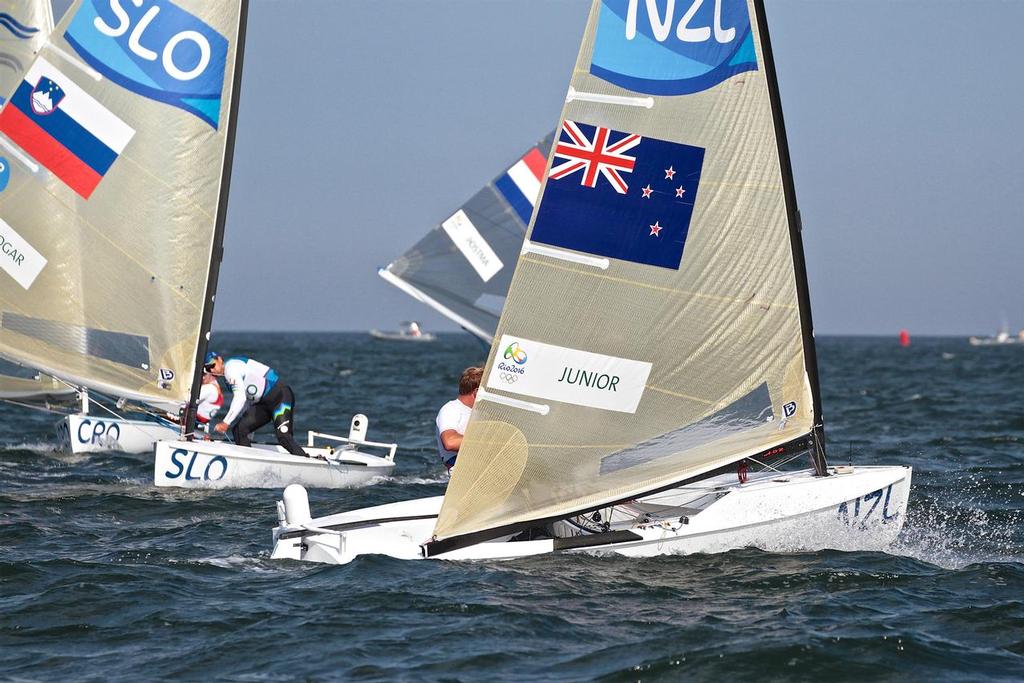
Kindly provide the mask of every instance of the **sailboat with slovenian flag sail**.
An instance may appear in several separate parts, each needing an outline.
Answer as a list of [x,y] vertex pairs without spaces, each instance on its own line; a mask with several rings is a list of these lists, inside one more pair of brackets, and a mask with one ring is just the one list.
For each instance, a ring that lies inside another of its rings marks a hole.
[[529,234],[524,242],[450,483],[444,497],[415,500],[312,519],[301,487],[285,489],[273,557],[340,563],[371,552],[403,558],[484,559],[520,557],[552,552],[597,552],[632,556],[719,551],[749,546],[770,550],[883,549],[895,540],[905,518],[911,475],[909,466],[829,466],[799,218],[763,1],[594,0]]
[[[75,452],[123,451],[153,454],[156,485],[210,488],[283,485],[294,481],[336,487],[359,485],[393,469],[395,444],[376,444],[386,455],[363,453],[356,446],[368,446],[365,416],[353,421],[349,438],[307,433],[310,457],[299,457],[271,445],[243,446],[195,439],[195,415],[209,338],[227,211],[247,10],[247,0],[211,3],[200,0],[152,0],[145,4],[76,0],[22,75],[12,98],[0,109],[0,144],[11,157],[11,180],[0,199],[0,356],[82,389],[83,410],[58,423],[58,437]],[[149,415],[149,420],[128,419],[129,411]],[[98,402],[113,414],[95,414]]]
[[[50,0],[8,0],[0,14],[0,106],[16,87],[32,58],[49,36],[54,24]],[[74,389],[56,379],[29,368],[19,368],[13,364],[0,362],[0,400],[13,404],[57,412],[66,412],[76,393]],[[29,258],[31,246],[24,242],[17,245],[17,238],[5,239],[8,253],[16,253],[15,257]],[[0,193],[6,189],[11,177],[10,160],[0,152]],[[34,276],[30,268],[18,276],[27,281]]]

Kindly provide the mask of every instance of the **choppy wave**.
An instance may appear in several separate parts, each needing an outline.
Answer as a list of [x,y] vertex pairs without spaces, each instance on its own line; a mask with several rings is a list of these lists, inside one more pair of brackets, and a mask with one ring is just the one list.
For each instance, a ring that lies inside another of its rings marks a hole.
[[[732,679],[869,680],[1017,680],[1024,669],[1024,403],[1024,357],[951,340],[916,340],[910,349],[899,349],[894,340],[822,339],[819,344],[826,427],[835,460],[866,464],[911,464],[915,473],[906,524],[895,544],[885,549],[770,552],[748,549],[713,555],[666,556],[647,559],[555,555],[501,563],[407,562],[367,556],[341,568],[269,560],[279,490],[196,491],[153,488],[150,458],[109,454],[72,458],[50,454],[51,418],[7,412],[18,420],[0,420],[0,497],[0,666],[8,678],[234,679],[505,680],[619,681]],[[470,338],[451,337],[426,356],[340,335],[222,336],[217,348],[252,355],[286,371],[297,396],[296,425],[343,434],[354,411],[369,415],[370,438],[400,443],[395,473],[364,489],[309,492],[315,515],[443,493],[447,478],[432,451],[432,420],[462,368],[479,359],[479,347]],[[322,367],[354,370],[343,382]]]

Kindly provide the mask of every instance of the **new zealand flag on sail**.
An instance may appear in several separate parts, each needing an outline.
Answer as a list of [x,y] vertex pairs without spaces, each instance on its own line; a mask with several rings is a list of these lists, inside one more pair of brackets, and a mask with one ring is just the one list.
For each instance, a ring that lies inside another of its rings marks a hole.
[[602,256],[673,269],[679,268],[696,198],[705,149],[656,139],[565,120],[531,236],[532,241]]

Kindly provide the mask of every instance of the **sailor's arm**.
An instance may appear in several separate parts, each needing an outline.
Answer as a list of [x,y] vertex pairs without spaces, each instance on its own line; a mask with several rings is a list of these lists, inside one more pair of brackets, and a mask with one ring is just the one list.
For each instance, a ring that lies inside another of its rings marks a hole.
[[240,377],[235,373],[226,371],[224,377],[232,391],[232,398],[229,410],[223,421],[217,424],[215,428],[217,432],[222,433],[226,432],[242,413],[245,407],[247,399],[246,392],[242,389],[244,377]]
[[[235,390],[233,393],[230,408],[222,423],[230,426],[236,421],[241,414],[246,404],[246,396],[243,390]],[[219,429],[217,431],[224,431]]]
[[442,444],[447,451],[454,452],[458,452],[462,443],[464,436],[454,429],[450,429],[440,433],[440,439]]

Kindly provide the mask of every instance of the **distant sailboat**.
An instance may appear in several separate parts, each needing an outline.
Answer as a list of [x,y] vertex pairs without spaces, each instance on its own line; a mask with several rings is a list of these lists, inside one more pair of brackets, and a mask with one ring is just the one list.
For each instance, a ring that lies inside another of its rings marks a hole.
[[449,217],[436,226],[415,245],[378,273],[385,280],[454,322],[484,342],[491,342],[537,197],[554,134],[550,134],[528,150],[504,172],[480,190]]
[[392,332],[373,329],[369,332],[373,338],[384,341],[413,342],[432,342],[436,340],[436,336],[430,333],[426,333],[421,330],[420,324],[416,321],[403,321],[398,331]]
[[[886,547],[902,527],[910,486],[909,466],[831,467],[826,464],[823,420],[799,221],[762,0],[677,3],[671,1],[595,0],[538,204],[516,269],[461,449],[445,496],[394,503],[313,519],[304,490],[296,485],[284,491],[272,557],[341,564],[367,553],[407,559],[499,559],[555,552],[601,552],[632,556],[721,551],[748,545],[773,550]],[[782,469],[797,459],[811,462],[811,469]]]
[[[392,444],[382,444],[386,458],[356,452],[345,437],[334,437],[346,446],[311,449],[322,461],[279,453],[277,447],[257,448],[176,439],[191,436],[204,359],[208,344],[227,211],[247,1],[175,0],[156,7],[76,0],[29,66],[0,114],[0,143],[11,155],[11,183],[0,195],[0,355],[110,399],[114,406],[132,405],[152,414],[155,420],[131,420],[121,415],[73,414],[60,423],[57,433],[77,451],[114,450],[151,453],[156,444],[154,479],[158,485],[212,488],[301,482],[341,486],[364,482],[394,468]],[[365,418],[359,416],[351,431],[365,437]],[[182,416],[180,427],[158,418],[168,413]]]
[[1020,344],[1024,344],[1024,330],[1023,328],[1017,336],[1010,335],[1010,328],[1008,322],[1004,316],[1000,329],[996,335],[988,337],[973,336],[969,337],[969,343],[973,346],[998,346]]

